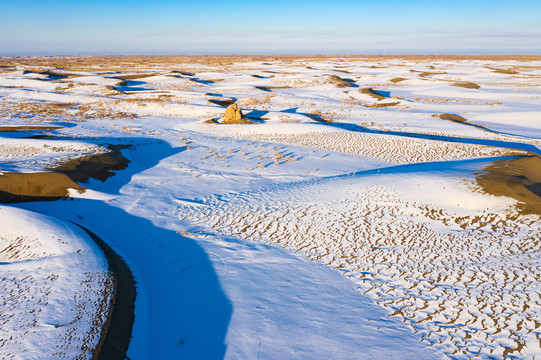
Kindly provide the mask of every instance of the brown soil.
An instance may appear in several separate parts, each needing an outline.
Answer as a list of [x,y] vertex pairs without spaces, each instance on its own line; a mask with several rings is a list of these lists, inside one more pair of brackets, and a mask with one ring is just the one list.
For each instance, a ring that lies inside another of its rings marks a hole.
[[484,168],[482,172],[476,174],[476,182],[485,193],[497,196],[505,196],[514,198],[520,202],[518,209],[521,214],[536,214],[541,215],[541,158],[536,156],[528,156],[514,159],[496,161]]
[[68,197],[68,189],[73,189],[84,192],[85,188],[76,182],[84,183],[93,178],[103,181],[116,174],[112,170],[120,170],[126,168],[129,161],[121,155],[120,150],[130,146],[120,145],[110,145],[109,148],[112,152],[102,154],[85,156],[68,161],[58,167],[50,169],[52,172],[22,173],[9,173],[7,172],[0,176],[0,203],[11,203],[44,200],[56,200]]
[[367,94],[378,100],[384,100],[388,98],[388,97],[382,95],[382,94],[375,90],[371,88],[363,88],[358,91],[364,94]]
[[467,122],[467,119],[457,115],[446,113],[438,116],[440,119],[453,121],[455,122],[459,122],[464,123],[462,122]]
[[65,127],[59,126],[41,126],[37,125],[35,126],[29,125],[26,125],[22,126],[0,126],[0,132],[12,132],[23,131],[44,130],[58,130],[63,128]]
[[68,196],[68,189],[72,188],[79,191],[84,191],[85,188],[76,183],[66,175],[61,173],[53,172],[23,173],[9,173],[5,172],[0,178],[0,203],[10,203],[43,200],[57,200]]
[[453,83],[452,86],[465,88],[472,89],[480,89],[480,85],[477,84],[472,82],[456,82],[458,83]]
[[394,78],[390,80],[390,82],[397,83],[402,81],[407,80],[407,78],[397,77],[398,78]]

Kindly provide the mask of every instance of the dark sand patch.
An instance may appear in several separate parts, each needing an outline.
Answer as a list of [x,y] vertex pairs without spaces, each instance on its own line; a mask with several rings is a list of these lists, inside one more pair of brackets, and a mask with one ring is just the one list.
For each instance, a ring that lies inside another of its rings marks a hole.
[[66,175],[61,173],[53,172],[19,173],[4,172],[0,177],[0,203],[12,203],[32,201],[39,201],[56,200],[68,197],[68,189],[74,189],[83,192],[85,188],[76,183]]
[[511,69],[503,69],[491,68],[487,68],[493,71],[495,73],[497,73],[511,75],[519,74],[519,72],[515,70]]
[[292,88],[289,86],[255,86],[255,88],[260,90],[263,91],[268,92],[272,92],[272,90],[277,89],[287,89]]
[[186,78],[189,80],[195,83],[205,85],[209,85],[214,84],[214,83],[219,81],[223,81],[225,79],[219,79],[205,80],[193,77],[194,78]]
[[541,215],[541,158],[537,156],[527,156],[518,158],[496,161],[483,169],[483,171],[476,174],[476,181],[483,192],[489,194],[497,196],[504,196],[514,198],[520,202],[518,209],[521,214],[536,214]]
[[420,73],[418,76],[422,78],[434,75],[448,74],[444,72],[438,73],[440,72],[422,72],[424,73]]
[[437,114],[431,115],[434,117],[450,121],[461,124],[478,128],[483,130],[484,131],[499,134],[499,132],[491,129],[487,128],[484,126],[469,122],[468,119],[462,117],[458,115],[446,113],[445,114],[435,115]]
[[403,81],[408,80],[407,78],[397,77],[392,79],[391,78],[390,82],[397,83]]
[[255,124],[257,123],[246,118],[242,118],[240,119],[236,119],[228,120],[226,123],[225,121],[220,124]]
[[51,71],[35,71],[27,70],[22,73],[24,74],[31,74],[33,73],[47,76],[47,80],[53,80],[64,79],[70,77],[75,77],[80,75],[70,74],[64,74]]
[[109,145],[108,148],[113,151],[103,154],[89,155],[70,160],[48,172],[24,173],[17,173],[5,172],[4,175],[0,175],[0,203],[12,203],[34,201],[56,200],[68,197],[69,194],[68,189],[72,189],[83,192],[87,189],[76,183],[79,182],[86,183],[90,178],[94,178],[103,181],[116,174],[112,170],[120,170],[127,167],[129,160],[121,155],[120,150],[130,147],[126,145]]
[[369,95],[374,98],[378,100],[383,100],[388,99],[388,97],[377,91],[372,88],[362,88],[364,89],[360,89],[359,92],[365,94]]
[[376,103],[368,105],[365,105],[372,108],[377,108],[386,107],[395,106],[400,104],[400,102],[391,102],[389,103]]
[[97,179],[103,182],[108,178],[115,175],[114,171],[126,169],[130,161],[121,154],[121,150],[130,148],[130,145],[107,145],[108,148],[111,152],[101,154],[84,156],[70,160],[51,170],[64,174],[74,181],[86,183],[91,178]]
[[329,82],[333,84],[337,87],[340,88],[353,87],[357,87],[357,86],[352,80],[346,79],[343,78],[336,75],[329,75],[328,78],[329,78]]
[[266,88],[271,90],[271,91],[275,89],[289,89],[293,87],[285,85],[284,85],[282,86],[267,86]]
[[449,120],[454,122],[458,122],[462,123],[467,122],[467,119],[464,118],[460,116],[454,114],[444,113],[446,114],[434,115],[434,116],[444,120]]
[[448,74],[445,72],[432,72],[422,71],[411,69],[410,68],[410,72],[416,73],[420,73],[417,75],[422,78],[434,75],[439,75]]
[[28,125],[25,125],[21,126],[0,126],[0,132],[10,132],[25,131],[46,130],[57,130],[65,128],[62,126],[46,126],[34,125],[36,126]]
[[237,101],[230,99],[221,100],[219,99],[209,99],[208,101],[212,103],[223,107],[227,107],[230,105],[234,104]]
[[269,87],[261,86],[255,86],[256,89],[267,92],[271,92],[271,89]]
[[470,89],[480,89],[481,86],[475,83],[471,82],[455,82],[457,83],[453,83],[452,86],[465,88]]
[[178,74],[186,76],[195,76],[195,73],[190,72],[181,70],[175,70],[171,72],[177,74]]

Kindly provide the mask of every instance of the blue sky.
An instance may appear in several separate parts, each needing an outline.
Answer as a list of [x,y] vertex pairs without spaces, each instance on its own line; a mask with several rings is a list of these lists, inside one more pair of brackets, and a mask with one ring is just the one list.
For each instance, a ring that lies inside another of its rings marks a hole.
[[39,1],[17,0],[0,0],[0,55],[37,54],[293,54],[394,54],[460,53],[469,54],[541,54],[541,0],[502,1],[498,0],[442,1],[408,0],[364,0],[306,1],[302,0],[246,1],[175,1],[169,0],[141,1],[43,0]]

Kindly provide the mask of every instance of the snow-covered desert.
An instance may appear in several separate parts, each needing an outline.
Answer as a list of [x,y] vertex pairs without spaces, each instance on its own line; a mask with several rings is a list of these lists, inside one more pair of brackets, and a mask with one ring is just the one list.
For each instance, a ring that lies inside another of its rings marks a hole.
[[128,57],[0,57],[0,359],[14,359],[541,359],[541,57],[454,56],[320,57],[310,56]]

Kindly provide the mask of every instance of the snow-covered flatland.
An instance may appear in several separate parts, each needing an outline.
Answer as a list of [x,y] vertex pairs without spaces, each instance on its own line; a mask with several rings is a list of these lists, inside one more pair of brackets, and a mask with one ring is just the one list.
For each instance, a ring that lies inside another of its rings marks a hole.
[[[128,264],[136,280],[135,320],[127,355],[132,359],[161,358],[335,358],[452,359],[541,358],[541,59],[531,58],[278,58],[167,58],[72,58],[0,58],[0,173],[57,171],[74,176],[60,166],[68,160],[118,149],[129,162],[127,168],[107,168],[117,174],[80,183],[87,191],[65,189],[72,197],[67,201],[28,201],[0,208],[0,220],[14,224],[1,230],[0,239],[25,235],[26,223],[56,223],[46,230],[62,239],[68,219],[100,235]],[[29,339],[0,348],[21,359],[41,341],[48,348],[74,349],[104,314],[97,308],[109,302],[103,256],[90,239],[78,230],[64,252],[86,246],[95,260],[73,258],[73,264],[47,252],[41,260],[83,276],[87,272],[75,262],[83,261],[101,275],[90,285],[78,276],[62,288],[86,294],[80,300],[87,312],[72,327],[74,341],[57,336],[51,342],[48,315],[35,318],[27,330]],[[17,264],[21,273],[3,277],[0,286],[12,295],[23,285],[33,294],[43,294],[50,271],[48,267],[25,261]],[[27,312],[37,306],[32,297],[14,296],[17,308],[5,301],[0,313],[29,320]],[[218,125],[226,107],[234,101],[254,124]],[[30,245],[20,241],[11,247],[41,254],[52,236],[42,234]],[[43,314],[72,311],[75,299],[53,305],[38,303]],[[3,325],[0,341],[18,337],[23,329]],[[111,165],[83,162],[76,170]],[[13,271],[11,261],[0,262],[1,272]]]

